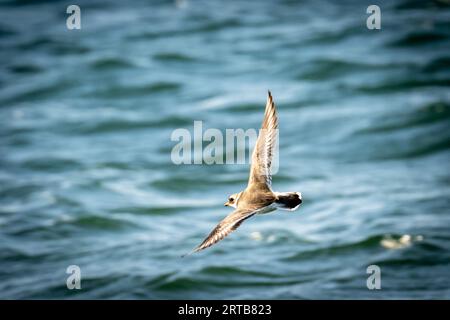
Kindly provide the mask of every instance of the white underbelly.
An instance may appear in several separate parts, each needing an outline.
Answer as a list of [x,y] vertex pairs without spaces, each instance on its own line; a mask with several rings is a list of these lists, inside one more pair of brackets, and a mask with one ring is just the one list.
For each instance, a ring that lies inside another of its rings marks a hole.
[[256,214],[266,214],[270,212],[274,211],[278,208],[277,207],[275,203],[273,203],[270,205],[265,207],[258,210],[257,210]]

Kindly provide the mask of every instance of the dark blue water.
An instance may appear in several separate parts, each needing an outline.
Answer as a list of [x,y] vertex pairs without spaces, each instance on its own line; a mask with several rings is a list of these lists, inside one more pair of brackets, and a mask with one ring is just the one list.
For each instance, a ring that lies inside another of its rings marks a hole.
[[[80,1],[82,30],[66,29],[66,1],[12,1],[1,2],[0,11],[0,298],[109,298],[328,299],[450,298],[450,8],[447,1],[381,1],[382,30],[366,29],[368,1],[203,1]],[[222,207],[227,196],[246,187],[248,165],[173,165],[170,154],[175,143],[169,137],[176,128],[193,129],[193,121],[202,120],[205,128],[259,128],[268,88],[277,102],[280,121],[280,168],[272,183],[276,191],[302,191],[305,204],[296,212],[279,212],[249,219],[237,231],[211,249],[183,259],[179,257],[197,245],[231,209]],[[66,289],[66,267],[77,264],[82,272],[81,290]],[[381,268],[381,290],[368,290],[366,268],[373,263]]]

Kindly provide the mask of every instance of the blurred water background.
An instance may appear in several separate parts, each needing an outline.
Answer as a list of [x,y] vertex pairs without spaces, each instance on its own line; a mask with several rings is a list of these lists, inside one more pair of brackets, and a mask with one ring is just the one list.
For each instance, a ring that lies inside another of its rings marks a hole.
[[[366,29],[368,1],[98,1],[80,1],[82,29],[69,31],[66,27],[68,1],[8,1],[0,3],[0,298],[189,299],[331,299],[450,298],[450,9],[447,1],[377,1],[382,13],[382,30]],[[205,128],[259,128],[268,88],[276,99],[280,121],[280,168],[273,182],[275,191],[302,191],[305,203],[296,213],[281,212],[251,219],[221,243],[195,256],[179,258],[199,243],[231,209],[222,207],[227,196],[246,187],[247,165],[174,165],[171,161],[171,132],[177,128],[193,129],[193,120],[202,120]],[[376,263],[382,271],[382,290],[366,289],[366,267]],[[66,267],[78,264],[82,274],[81,290],[66,289]]]

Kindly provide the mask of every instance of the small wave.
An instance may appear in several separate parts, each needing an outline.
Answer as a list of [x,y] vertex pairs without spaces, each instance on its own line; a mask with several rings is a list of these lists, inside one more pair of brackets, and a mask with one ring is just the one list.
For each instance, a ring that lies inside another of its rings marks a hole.
[[[385,160],[415,158],[444,152],[450,149],[450,135],[444,130],[450,118],[450,104],[441,101],[426,104],[412,111],[403,111],[396,114],[391,114],[387,117],[383,116],[379,118],[367,127],[354,132],[355,136],[363,142],[370,135],[372,148],[360,149],[365,151],[360,153],[360,155],[369,157],[372,161]],[[388,139],[390,143],[386,145]]]
[[233,28],[238,27],[242,25],[242,21],[239,19],[232,18],[230,19],[226,19],[222,21],[216,21],[208,22],[204,24],[197,27],[186,28],[179,30],[164,30],[148,32],[141,32],[138,34],[128,36],[127,39],[131,40],[148,39],[155,39],[173,37],[177,36],[190,35],[197,33],[207,33],[229,28]]
[[22,50],[43,50],[51,53],[57,55],[79,55],[87,53],[91,51],[88,47],[84,46],[79,43],[75,42],[71,42],[57,41],[49,37],[43,36],[42,37],[34,38],[32,40],[19,44],[18,48]]
[[41,188],[41,186],[35,183],[27,183],[29,184],[11,185],[6,185],[1,187],[0,190],[0,199],[5,200],[10,198],[14,199],[15,197],[20,196],[23,198],[28,196],[34,193],[34,192],[38,192]]
[[240,104],[235,104],[225,107],[224,109],[234,112],[250,113],[255,111],[259,111],[263,110],[263,105],[260,103],[238,103]]
[[429,62],[422,68],[422,72],[426,73],[427,72],[437,72],[441,71],[450,70],[450,57],[446,56],[448,57],[443,57],[435,59],[434,59],[430,62]]
[[47,156],[48,157],[39,158],[37,157],[23,161],[21,165],[26,168],[29,169],[40,171],[55,172],[79,169],[83,166],[80,163],[72,159],[66,158],[59,158]]
[[416,31],[404,35],[397,39],[388,43],[389,46],[398,47],[408,47],[417,46],[434,45],[439,42],[445,41],[447,40],[447,36],[443,34],[439,33],[435,31]]
[[33,74],[38,73],[43,71],[43,69],[37,65],[33,64],[29,64],[23,63],[25,64],[16,64],[9,66],[9,70],[17,74]]
[[30,6],[35,6],[40,4],[53,3],[56,1],[52,0],[28,0],[24,1],[20,0],[5,0],[7,1],[2,1],[2,5],[7,6],[15,7]]
[[[446,133],[440,134],[442,127],[437,127],[430,131],[417,133],[409,137],[405,134],[401,134],[397,137],[377,137],[369,143],[364,141],[359,142],[353,141],[353,144],[348,146],[351,150],[357,150],[356,155],[352,158],[345,161],[351,163],[363,160],[374,162],[395,160],[402,159],[410,159],[423,157],[446,152],[450,149],[450,135]],[[366,147],[369,144],[371,148]]]
[[51,39],[52,38],[40,36],[42,37],[35,37],[30,40],[21,43],[17,45],[19,49],[26,50],[34,49],[43,48],[54,45],[56,43]]
[[320,44],[328,45],[341,42],[341,41],[346,40],[354,36],[359,36],[359,29],[352,25],[347,26],[336,30],[322,32],[318,32],[314,34],[310,37],[306,39],[304,39],[300,42],[295,42],[287,47],[301,47],[306,44],[311,45],[322,45]]
[[191,207],[183,206],[155,206],[151,207],[127,207],[112,209],[111,212],[116,213],[129,213],[139,215],[147,215],[151,216],[156,215],[166,215],[178,213],[184,210],[191,209]]
[[379,244],[385,249],[397,252],[388,256],[388,258],[379,261],[375,261],[372,263],[387,266],[402,266],[406,265],[413,266],[431,266],[442,265],[450,263],[450,260],[447,253],[448,249],[439,241],[427,239],[421,235],[395,234],[391,235],[384,235]]
[[160,274],[149,281],[146,282],[144,286],[147,287],[151,287],[164,285],[164,283],[166,283],[170,282],[170,279],[176,275],[176,272],[166,272],[168,273],[164,273]]
[[22,92],[13,94],[10,96],[3,99],[3,104],[18,104],[25,101],[29,101],[36,102],[36,100],[39,100],[57,96],[60,93],[66,90],[71,88],[69,81],[62,80],[49,84],[44,84],[40,83],[38,86],[24,89]]
[[153,56],[154,60],[173,62],[192,62],[197,60],[194,58],[184,54],[173,52],[166,52],[162,53],[158,53]]
[[5,26],[0,26],[0,38],[4,38],[11,37],[17,34],[17,32],[12,29],[9,28]]
[[[385,68],[390,68],[391,69],[397,67],[397,65],[389,64],[387,65],[381,65],[362,63],[341,60],[331,59],[317,59],[319,60],[314,60],[307,64],[304,71],[302,71],[294,78],[301,80],[322,80],[332,78],[341,77],[346,75],[350,73],[360,72],[369,72],[373,70],[379,70]],[[403,65],[398,65],[400,67]]]
[[[254,277],[247,275],[242,276],[236,273],[235,277],[230,277],[230,274],[223,275],[226,277],[217,277],[217,274],[204,278],[205,275],[199,278],[195,277],[189,277],[169,278],[165,283],[155,286],[155,289],[163,291],[179,291],[190,290],[195,287],[198,290],[206,290],[212,288],[233,288],[270,287],[287,286],[297,284],[303,281],[295,279],[293,280],[274,280],[273,278],[269,277],[261,279],[261,277]],[[203,274],[200,272],[199,277]]]
[[305,245],[310,245],[315,243],[311,241],[303,238],[300,238],[295,234],[286,230],[273,230],[268,231],[264,232],[257,231],[251,232],[248,236],[251,240],[256,241],[261,241],[269,244],[276,245],[282,244],[284,245],[288,244]]
[[[450,149],[450,136],[444,137],[433,136],[428,139],[424,141],[417,145],[408,146],[402,150],[394,150],[390,153],[386,153],[382,155],[376,156],[373,158],[380,160],[401,159],[412,158],[424,156],[441,152],[446,151]],[[411,139],[414,141],[419,139]]]
[[205,267],[198,272],[201,274],[217,276],[231,276],[235,275],[240,276],[251,276],[255,277],[274,278],[282,278],[279,274],[267,272],[257,271],[240,268],[232,266],[212,266],[208,267]]
[[60,216],[55,219],[49,220],[39,224],[35,223],[31,228],[29,225],[20,226],[16,226],[15,230],[11,230],[7,233],[16,236],[37,238],[43,240],[49,240],[65,238],[74,233],[84,232],[92,232],[92,230],[101,231],[120,231],[132,227],[136,227],[135,223],[121,219],[117,219],[104,216],[94,215],[86,215],[77,217],[69,216]]
[[450,118],[450,105],[444,102],[435,102],[423,106],[414,112],[410,112],[404,115],[393,116],[391,113],[388,117],[377,120],[379,121],[376,122],[382,124],[363,129],[357,132],[358,133],[366,134],[382,132],[387,132],[421,126],[443,122],[447,122]]
[[[186,126],[191,124],[192,122],[185,118],[177,117],[169,117],[157,121],[153,120],[147,121],[148,120],[139,121],[123,120],[119,119],[100,122],[93,124],[89,124],[80,127],[78,123],[76,126],[70,126],[68,131],[76,131],[83,134],[92,134],[103,133],[118,132],[135,130],[155,128],[169,128]],[[62,129],[67,130],[67,127]]]
[[53,257],[52,252],[44,253],[37,253],[29,251],[25,251],[17,248],[13,248],[3,247],[0,251],[0,260],[3,262],[13,262],[22,261],[29,262],[44,261]]
[[423,79],[409,78],[410,79],[405,78],[405,79],[393,81],[384,81],[380,83],[372,85],[364,85],[352,87],[349,88],[358,92],[370,94],[381,94],[405,90],[412,90],[416,88],[427,87],[446,87],[450,86],[450,79],[448,78]]
[[180,89],[182,85],[180,83],[172,82],[160,82],[156,82],[148,85],[138,86],[122,86],[110,87],[106,89],[94,92],[90,95],[96,96],[100,96],[103,98],[118,98],[134,96],[139,96],[148,95],[154,93],[160,93],[165,92],[176,91]]
[[337,245],[319,248],[306,251],[300,252],[288,257],[281,259],[284,261],[299,261],[306,260],[323,256],[331,256],[335,255],[354,251],[358,249],[365,249],[365,250],[377,248],[383,236],[379,235],[375,235],[367,238],[356,242]]
[[96,70],[105,70],[116,69],[129,68],[134,67],[134,65],[128,61],[120,58],[101,58],[91,63],[91,67]]
[[152,182],[152,186],[158,189],[170,191],[182,191],[187,189],[185,188],[190,188],[195,185],[197,190],[203,186],[203,189],[209,189],[214,182],[214,177],[205,177],[193,176],[191,177],[174,177],[166,179],[162,179],[156,180]]
[[412,242],[418,242],[423,241],[423,236],[419,235],[417,236],[413,236],[406,234],[399,237],[395,237],[390,235],[387,235],[383,237],[380,242],[381,246],[382,246],[387,249],[401,249],[409,247],[414,243]]
[[402,0],[397,3],[393,3],[394,7],[392,7],[396,10],[408,10],[427,9],[436,7],[437,6],[439,1],[445,3],[446,0],[441,0],[433,1],[427,2],[429,1],[413,0]]
[[127,227],[134,226],[130,221],[119,220],[107,217],[101,216],[94,216],[84,216],[71,220],[62,223],[68,224],[79,227],[85,229],[108,230],[119,230],[123,229]]

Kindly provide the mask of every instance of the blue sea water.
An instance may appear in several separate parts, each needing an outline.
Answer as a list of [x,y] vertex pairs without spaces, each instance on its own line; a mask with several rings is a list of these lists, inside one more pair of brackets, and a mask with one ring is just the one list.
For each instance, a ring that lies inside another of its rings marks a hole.
[[[381,9],[381,30],[366,29],[368,1],[132,1],[76,1],[81,9],[81,30],[66,29],[66,1],[11,0],[0,3],[0,299],[347,299],[450,299],[450,6],[448,1],[377,1]],[[279,170],[272,180],[275,191],[302,191],[304,203],[296,212],[281,211],[247,220],[238,230],[212,248],[185,258],[179,257],[196,246],[231,209],[222,206],[228,196],[246,187],[249,165],[175,165],[171,160],[171,133],[180,127],[192,131],[194,121],[203,121],[204,129],[259,128],[268,88],[277,102],[280,124]],[[81,290],[66,289],[66,268],[72,264],[81,267]],[[366,285],[368,265],[381,267],[381,290],[369,290]]]

